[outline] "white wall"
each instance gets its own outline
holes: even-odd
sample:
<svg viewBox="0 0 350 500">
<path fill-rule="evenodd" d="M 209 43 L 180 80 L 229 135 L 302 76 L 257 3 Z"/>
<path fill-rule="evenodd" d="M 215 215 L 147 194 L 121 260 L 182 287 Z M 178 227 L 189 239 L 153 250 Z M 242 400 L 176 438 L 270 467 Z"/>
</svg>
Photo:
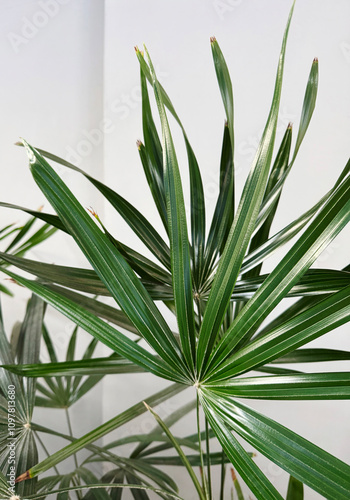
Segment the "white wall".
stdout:
<svg viewBox="0 0 350 500">
<path fill-rule="evenodd" d="M 146 42 L 159 76 L 183 122 L 198 158 L 203 175 L 208 211 L 213 210 L 218 188 L 218 169 L 224 114 L 211 57 L 209 37 L 215 35 L 225 55 L 234 85 L 237 187 L 239 193 L 248 172 L 253 153 L 268 113 L 281 41 L 291 2 L 286 0 L 194 0 L 143 1 L 139 0 L 97 1 L 65 0 L 53 16 L 30 36 L 30 23 L 40 23 L 40 13 L 48 2 L 3 0 L 1 59 L 3 70 L 1 101 L 2 117 L 1 123 L 2 181 L 0 188 L 0 199 L 33 207 L 39 206 L 44 198 L 31 180 L 24 152 L 11 145 L 20 135 L 38 146 L 73 160 L 127 197 L 161 230 L 142 172 L 135 141 L 142 138 L 139 69 L 133 46 Z M 297 129 L 308 75 L 313 58 L 318 55 L 320 63 L 320 83 L 315 115 L 284 192 L 275 228 L 279 229 L 313 204 L 333 184 L 349 157 L 350 100 L 348 92 L 350 76 L 350 39 L 348 27 L 350 4 L 344 0 L 330 1 L 298 0 L 289 36 L 278 138 L 290 120 Z M 253 402 L 252 405 L 348 462 L 350 405 L 346 402 Z M 95 415 L 94 422 L 84 422 L 84 429 L 110 417 L 164 385 L 152 376 L 105 378 L 102 412 Z M 85 205 L 93 205 L 117 237 L 129 244 L 140 245 L 129 229 L 87 184 L 74 174 L 60 170 L 65 179 L 79 194 Z M 84 264 L 84 260 L 66 238 L 50 246 L 35 250 L 33 258 L 46 258 L 48 262 Z M 342 267 L 348 263 L 347 245 L 350 235 L 348 230 L 336 240 L 315 265 L 322 267 Z M 320 340 L 315 345 L 350 349 L 348 329 L 344 327 Z M 282 493 L 286 487 L 286 475 L 259 456 L 255 459 Z M 186 193 L 188 189 L 185 152 L 179 132 L 173 127 Z M 179 482 L 184 498 L 189 499 L 187 474 L 175 468 L 170 472 Z M 175 428 L 179 434 L 194 430 L 193 418 Z M 146 415 L 139 421 L 137 429 L 147 430 L 152 422 Z M 1 222 L 13 220 L 14 213 L 2 211 Z M 83 411 L 79 406 L 74 416 L 77 427 Z M 321 498 L 317 494 L 308 490 L 307 500 Z M 267 272 L 277 260 L 277 256 L 266 267 Z M 14 307 L 14 302 L 6 301 L 7 308 Z M 13 37 L 11 33 L 21 35 L 24 40 Z M 333 369 L 346 369 L 342 363 Z M 172 410 L 163 407 L 163 415 Z M 102 402 L 102 392 L 95 396 Z"/>
<path fill-rule="evenodd" d="M 36 209 L 43 204 L 46 211 L 50 211 L 50 206 L 31 177 L 24 148 L 15 147 L 14 143 L 21 136 L 32 144 L 67 158 L 72 147 L 75 151 L 83 139 L 85 130 L 89 131 L 103 115 L 103 44 L 104 4 L 96 0 L 85 2 L 81 0 L 38 1 L 2 0 L 1 5 L 1 33 L 0 56 L 2 72 L 0 100 L 1 120 L 0 148 L 1 152 L 1 167 L 0 200 Z M 37 248 L 30 253 L 31 258 L 48 262 L 84 266 L 86 262 L 74 243 L 67 238 L 56 236 L 49 243 Z M 102 422 L 102 387 L 76 405 L 72 411 L 73 430 L 79 436 Z M 55 346 L 62 360 L 73 328 L 71 323 L 52 309 L 48 314 L 48 322 Z M 1 298 L 7 331 L 11 331 L 12 325 L 23 317 L 28 296 L 27 291 L 13 284 L 16 299 Z M 101 214 L 103 206 L 99 198 L 90 186 L 79 177 L 66 169 L 59 168 L 61 175 L 79 194 L 85 206 L 93 205 Z M 67 427 L 64 415 L 52 411 L 38 409 L 34 415 L 34 420 L 66 433 Z M 103 149 L 101 140 L 99 147 L 92 148 L 90 155 L 85 158 L 84 168 L 98 177 L 103 175 Z M 0 226 L 16 221 L 23 221 L 29 218 L 18 212 L 0 209 Z M 66 444 L 63 440 L 45 440 L 51 452 Z M 82 333 L 82 347 L 90 339 L 90 335 Z M 71 463 L 67 462 L 66 470 L 71 470 Z"/>
</svg>

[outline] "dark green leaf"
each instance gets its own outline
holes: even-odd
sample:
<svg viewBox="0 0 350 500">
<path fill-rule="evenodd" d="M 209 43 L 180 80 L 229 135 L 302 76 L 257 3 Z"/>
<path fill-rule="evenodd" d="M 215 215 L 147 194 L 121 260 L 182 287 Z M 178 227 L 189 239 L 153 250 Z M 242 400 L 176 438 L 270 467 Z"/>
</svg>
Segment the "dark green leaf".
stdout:
<svg viewBox="0 0 350 500">
<path fill-rule="evenodd" d="M 216 394 L 223 395 L 227 395 L 240 398 L 245 398 L 277 400 L 305 400 L 350 399 L 350 372 L 340 372 L 338 373 L 309 373 L 305 374 L 293 373 L 281 376 L 277 375 L 258 377 L 246 377 L 237 379 L 233 378 L 229 380 L 206 385 Z"/>
<path fill-rule="evenodd" d="M 101 193 L 121 215 L 141 240 L 158 259 L 162 262 L 165 267 L 170 268 L 169 248 L 159 235 L 154 228 L 141 213 L 126 200 L 113 190 L 74 165 L 59 157 L 40 149 L 32 150 L 37 151 L 42 157 L 46 157 L 85 176 Z M 64 220 L 60 217 L 65 226 L 68 227 Z"/>
<path fill-rule="evenodd" d="M 200 400 L 208 420 L 227 456 L 235 467 L 252 492 L 257 496 L 258 500 L 282 500 L 282 497 L 267 478 L 258 467 L 250 456 L 233 435 L 225 423 L 223 418 L 221 418 L 215 408 L 207 398 L 200 390 Z"/>
<path fill-rule="evenodd" d="M 229 328 L 212 357 L 211 363 L 216 365 L 226 357 L 243 338 L 248 339 L 254 334 L 260 324 L 307 270 L 320 254 L 350 220 L 350 175 L 337 188 L 308 228 L 277 266 L 254 295 L 247 303 L 239 315 Z"/>
<path fill-rule="evenodd" d="M 168 221 L 171 255 L 171 264 L 176 313 L 182 349 L 187 363 L 193 369 L 194 365 L 196 337 L 195 330 L 190 256 L 186 218 L 186 213 L 179 170 L 176 155 L 160 89 L 151 61 L 147 52 L 151 71 L 155 95 L 162 126 L 162 140 L 164 160 L 164 177 L 167 207 Z"/>
<path fill-rule="evenodd" d="M 103 343 L 121 355 L 150 371 L 166 378 L 166 372 L 174 381 L 173 376 L 177 377 L 178 372 L 169 370 L 168 366 L 161 360 L 159 360 L 154 356 L 109 325 L 73 302 L 38 283 L 26 279 L 14 274 L 7 270 L 2 271 L 9 275 L 22 285 L 27 287 L 74 322 Z M 186 381 L 180 376 L 181 382 Z"/>
<path fill-rule="evenodd" d="M 245 347 L 229 358 L 227 362 L 223 364 L 221 368 L 214 370 L 213 377 L 217 381 L 267 363 L 293 350 L 339 326 L 347 322 L 350 317 L 350 286 L 349 286 L 323 300 L 314 306 L 299 314 L 277 327 L 273 330 L 259 337 L 251 342 Z"/>
<path fill-rule="evenodd" d="M 286 363 L 303 363 L 316 362 L 333 361 L 350 360 L 350 351 L 345 351 L 332 349 L 316 348 L 307 348 L 303 349 L 298 349 L 294 351 L 288 353 L 274 360 L 273 363 L 283 364 Z"/>
<path fill-rule="evenodd" d="M 211 353 L 226 311 L 246 251 L 265 190 L 272 155 L 277 125 L 279 105 L 280 100 L 286 44 L 293 8 L 292 7 L 284 34 L 271 109 L 257 153 L 243 191 L 239 206 L 234 220 L 215 276 L 201 326 L 197 351 L 197 359 L 199 371 L 205 370 L 207 361 Z"/>
<path fill-rule="evenodd" d="M 242 437 L 264 455 L 296 478 L 312 488 L 326 498 L 341 500 L 347 500 L 350 492 L 350 466 L 290 430 L 250 408 L 228 397 L 222 398 L 216 396 L 212 397 L 209 392 L 205 390 L 205 399 L 210 401 L 210 405 L 215 416 L 221 419 Z M 261 495 L 257 498 L 264 499 Z"/>
<path fill-rule="evenodd" d="M 84 360 L 80 360 L 52 363 L 48 363 L 20 365 L 5 365 L 4 368 L 19 375 L 27 377 L 41 377 L 64 376 L 82 376 L 102 374 L 133 373 L 143 372 L 144 370 L 138 366 L 122 358 L 114 359 L 112 356 L 107 358 L 96 358 Z"/>
<path fill-rule="evenodd" d="M 303 500 L 304 498 L 303 483 L 299 481 L 292 476 L 291 475 L 289 480 L 288 487 L 288 488 L 286 500 Z"/>
<path fill-rule="evenodd" d="M 37 151 L 26 144 L 32 171 L 34 178 L 82 250 L 108 289 L 132 322 L 142 335 L 157 353 L 161 355 L 171 366 L 178 368 L 179 364 L 186 370 L 176 341 L 167 324 L 140 281 L 129 266 L 109 240 L 97 227 L 77 200 L 45 160 Z"/>
</svg>

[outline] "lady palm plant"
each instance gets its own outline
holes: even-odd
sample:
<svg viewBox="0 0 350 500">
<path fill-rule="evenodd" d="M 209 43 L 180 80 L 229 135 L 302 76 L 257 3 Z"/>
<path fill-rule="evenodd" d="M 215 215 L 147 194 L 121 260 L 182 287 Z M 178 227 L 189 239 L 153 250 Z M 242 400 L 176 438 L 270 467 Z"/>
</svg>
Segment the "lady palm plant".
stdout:
<svg viewBox="0 0 350 500">
<path fill-rule="evenodd" d="M 74 238 L 93 269 L 71 268 L 34 261 L 2 253 L 1 259 L 37 277 L 34 282 L 4 268 L 5 273 L 68 317 L 116 353 L 108 358 L 17 366 L 6 364 L 6 369 L 28 377 L 76 376 L 145 371 L 172 382 L 168 388 L 129 409 L 58 451 L 21 474 L 18 481 L 34 478 L 85 447 L 92 452 L 91 460 L 112 462 L 116 467 L 98 482 L 92 477 L 84 479 L 91 489 L 85 498 L 99 498 L 95 492 L 102 491 L 110 498 L 120 498 L 124 479 L 142 499 L 150 485 L 130 473 L 130 462 L 117 461 L 112 451 L 115 441 L 101 450 L 92 443 L 145 411 L 150 411 L 158 424 L 158 433 L 142 438 L 131 459 L 145 457 L 145 451 L 157 438 L 174 447 L 187 470 L 200 499 L 224 498 L 223 480 L 220 493 L 212 490 L 211 468 L 219 460 L 210 450 L 210 441 L 215 435 L 222 448 L 222 468 L 229 461 L 254 495 L 260 500 L 281 499 L 281 495 L 257 465 L 241 439 L 290 474 L 289 500 L 302 498 L 302 482 L 330 500 L 344 500 L 350 497 L 350 467 L 314 444 L 243 402 L 239 399 L 289 400 L 350 399 L 350 374 L 346 372 L 303 373 L 289 368 L 285 364 L 341 360 L 350 360 L 349 352 L 330 349 L 300 348 L 348 321 L 350 312 L 350 267 L 341 270 L 313 269 L 311 265 L 350 220 L 350 162 L 346 165 L 334 186 L 307 212 L 271 236 L 271 228 L 285 181 L 296 159 L 314 110 L 318 81 L 318 60 L 313 61 L 307 84 L 297 137 L 292 151 L 292 127 L 288 126 L 280 145 L 274 154 L 286 45 L 293 8 L 283 38 L 271 108 L 264 131 L 237 207 L 235 203 L 234 159 L 233 92 L 228 69 L 216 38 L 210 39 L 214 63 L 226 116 L 220 165 L 220 189 L 211 224 L 206 232 L 205 197 L 198 163 L 183 126 L 167 94 L 158 81 L 149 54 L 135 48 L 141 71 L 142 111 L 144 143 L 138 142 L 140 157 L 149 186 L 167 236 L 166 242 L 146 218 L 121 195 L 67 161 L 21 141 L 27 152 L 33 177 L 58 215 L 39 213 L 35 215 Z M 149 259 L 115 238 L 95 213 L 89 214 L 49 164 L 47 159 L 73 169 L 86 177 L 114 207 L 158 261 Z M 176 439 L 165 422 L 154 412 L 153 407 L 188 387 L 195 387 L 198 434 L 182 442 Z M 186 147 L 190 177 L 190 237 L 179 168 L 166 109 L 176 120 L 182 131 Z M 270 274 L 261 274 L 263 262 L 295 237 L 293 244 Z M 266 325 L 261 325 L 280 303 L 291 296 L 300 298 Z M 173 332 L 157 306 L 162 301 L 176 317 L 178 330 Z M 154 122 L 148 92 L 150 86 L 153 90 L 161 123 L 161 140 Z M 157 490 L 161 498 L 179 497 L 174 489 L 171 493 L 163 481 Z M 190 444 L 198 448 L 197 463 L 182 449 Z M 108 306 L 94 296 L 111 296 L 119 307 Z M 82 489 L 81 485 L 61 487 L 59 493 Z M 200 430 L 200 411 L 205 413 L 205 428 Z M 201 477 L 197 476 L 192 467 L 200 463 Z M 237 497 L 243 497 L 234 475 Z M 138 342 L 141 338 L 148 343 L 147 349 Z"/>
<path fill-rule="evenodd" d="M 55 233 L 56 229 L 47 223 L 40 226 L 40 228 L 33 232 L 33 226 L 37 220 L 36 217 L 31 217 L 22 225 L 12 223 L 0 228 L 0 240 L 2 245 L 4 246 L 3 251 L 6 253 L 10 253 L 16 256 L 22 256 L 47 239 Z M 9 289 L 0 282 L 0 291 L 7 295 L 12 295 Z M 6 262 L 0 260 L 0 266 L 7 266 Z M 32 211 L 28 210 L 28 212 L 34 214 L 39 213 L 36 211 Z M 7 206 L 7 203 L 0 203 L 0 206 Z"/>
</svg>

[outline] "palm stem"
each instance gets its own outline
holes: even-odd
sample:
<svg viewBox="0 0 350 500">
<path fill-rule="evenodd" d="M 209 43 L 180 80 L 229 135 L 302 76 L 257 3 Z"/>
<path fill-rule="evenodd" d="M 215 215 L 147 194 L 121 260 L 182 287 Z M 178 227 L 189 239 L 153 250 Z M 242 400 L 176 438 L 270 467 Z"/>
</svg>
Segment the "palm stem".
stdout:
<svg viewBox="0 0 350 500">
<path fill-rule="evenodd" d="M 197 422 L 198 440 L 198 444 L 200 457 L 202 482 L 202 488 L 204 492 L 205 498 L 207 499 L 209 498 L 208 493 L 206 477 L 205 472 L 204 463 L 203 452 L 201 442 L 200 420 L 200 408 L 198 392 L 197 393 Z"/>
<path fill-rule="evenodd" d="M 73 439 L 73 435 L 71 422 L 68 409 L 66 406 L 65 410 L 67 422 L 69 433 L 69 434 Z M 74 453 L 74 459 L 75 467 L 78 468 L 79 466 L 78 464 L 77 457 L 76 453 Z"/>
<path fill-rule="evenodd" d="M 209 433 L 209 426 L 208 421 L 205 417 L 205 425 L 206 445 L 206 449 L 207 465 L 208 485 L 208 496 L 209 500 L 212 500 L 212 494 L 211 473 L 211 467 L 210 454 Z"/>
<path fill-rule="evenodd" d="M 225 475 L 226 470 L 225 467 L 225 454 L 223 450 L 222 452 L 221 471 L 220 490 L 220 500 L 224 500 L 224 493 Z"/>
<path fill-rule="evenodd" d="M 73 432 L 70 418 L 69 411 L 67 407 L 65 407 L 65 411 L 67 422 L 69 433 L 69 434 L 73 439 Z M 73 456 L 74 457 L 74 461 L 75 467 L 77 470 L 79 466 L 78 464 L 77 455 L 75 452 Z M 81 493 L 80 491 L 76 491 L 76 496 L 77 494 L 78 499 L 81 499 Z M 78 478 L 77 477 L 76 481 L 78 487 L 80 484 L 80 482 Z"/>
</svg>

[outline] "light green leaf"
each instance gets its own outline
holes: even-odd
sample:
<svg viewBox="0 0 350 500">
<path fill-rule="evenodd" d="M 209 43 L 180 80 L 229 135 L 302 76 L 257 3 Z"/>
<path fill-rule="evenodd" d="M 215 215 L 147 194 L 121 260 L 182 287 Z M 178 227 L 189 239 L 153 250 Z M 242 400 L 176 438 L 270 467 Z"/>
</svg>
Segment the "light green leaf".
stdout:
<svg viewBox="0 0 350 500">
<path fill-rule="evenodd" d="M 168 492 L 164 490 L 157 488 L 135 484 L 128 484 L 128 485 L 121 483 L 122 484 L 112 483 L 99 483 L 95 484 L 90 484 L 87 486 L 76 486 L 68 487 L 50 491 L 46 493 L 45 492 L 38 494 L 26 496 L 26 500 L 38 500 L 46 497 L 48 493 L 53 494 L 59 494 L 65 492 L 71 492 L 84 490 L 89 489 L 89 490 L 102 489 L 106 488 L 111 489 L 117 488 L 132 489 L 148 490 L 160 494 L 165 494 L 169 497 L 178 500 L 185 500 L 176 494 Z"/>
<path fill-rule="evenodd" d="M 17 347 L 18 364 L 28 364 L 39 363 L 40 345 L 44 313 L 44 303 L 40 298 L 33 294 L 29 302 L 24 320 L 21 326 Z M 31 422 L 35 402 L 36 382 L 37 381 L 25 379 L 23 382 L 24 389 L 26 396 L 26 413 L 27 423 Z"/>
<path fill-rule="evenodd" d="M 162 420 L 146 402 L 144 402 L 145 406 L 152 414 L 155 418 L 157 422 L 171 441 L 174 447 L 182 461 L 183 464 L 187 470 L 196 489 L 201 500 L 206 500 L 204 493 L 196 475 L 195 474 L 192 467 L 187 458 L 181 447 L 176 440 L 168 427 L 164 423 Z"/>
<path fill-rule="evenodd" d="M 25 473 L 19 478 L 21 481 L 35 477 L 49 469 L 98 439 L 121 426 L 140 415 L 146 411 L 145 405 L 141 402 L 126 410 L 120 414 L 86 434 L 80 438 L 74 440 L 73 443 L 56 452 L 33 467 Z M 148 398 L 147 401 L 150 404 L 155 405 L 159 404 L 183 390 L 186 387 L 174 384 L 169 387 Z"/>
</svg>

